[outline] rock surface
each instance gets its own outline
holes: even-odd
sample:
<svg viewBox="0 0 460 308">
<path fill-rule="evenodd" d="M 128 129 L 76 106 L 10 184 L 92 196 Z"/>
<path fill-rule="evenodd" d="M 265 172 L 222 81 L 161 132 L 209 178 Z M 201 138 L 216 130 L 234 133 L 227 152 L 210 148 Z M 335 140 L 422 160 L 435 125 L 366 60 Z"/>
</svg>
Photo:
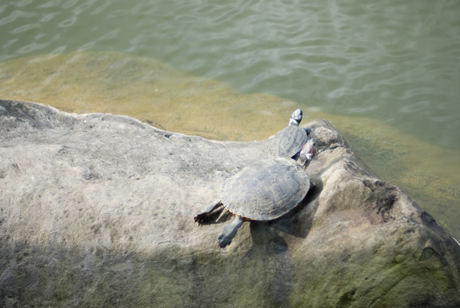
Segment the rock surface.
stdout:
<svg viewBox="0 0 460 308">
<path fill-rule="evenodd" d="M 460 245 L 397 187 L 380 180 L 349 148 L 344 138 L 326 120 L 315 120 L 306 124 L 318 141 L 319 153 L 308 169 L 313 185 L 303 202 L 294 210 L 275 221 L 245 223 L 230 246 L 220 250 L 216 239 L 228 221 L 198 228 L 192 218 L 201 208 L 219 197 L 220 186 L 224 180 L 245 166 L 267 156 L 270 139 L 258 142 L 219 142 L 159 130 L 128 117 L 103 114 L 80 115 L 64 113 L 48 106 L 0 99 L 0 307 L 42 306 L 63 307 L 351 307 L 460 307 Z"/>
</svg>

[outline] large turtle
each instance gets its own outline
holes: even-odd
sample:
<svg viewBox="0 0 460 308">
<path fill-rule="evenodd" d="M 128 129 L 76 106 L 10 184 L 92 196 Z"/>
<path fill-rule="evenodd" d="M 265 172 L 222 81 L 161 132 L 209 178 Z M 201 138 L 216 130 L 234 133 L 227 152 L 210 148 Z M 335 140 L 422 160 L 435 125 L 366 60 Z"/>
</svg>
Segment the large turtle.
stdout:
<svg viewBox="0 0 460 308">
<path fill-rule="evenodd" d="M 223 211 L 217 220 L 228 211 L 235 215 L 234 221 L 225 227 L 218 239 L 219 246 L 222 248 L 229 245 L 244 221 L 267 221 L 275 219 L 287 213 L 298 205 L 306 195 L 310 187 L 309 177 L 305 169 L 313 158 L 316 152 L 316 144 L 314 139 L 310 139 L 303 147 L 297 161 L 284 157 L 268 158 L 246 167 L 223 183 L 221 190 L 222 198 L 210 204 L 194 217 L 195 222 L 202 224 L 219 211 Z"/>
<path fill-rule="evenodd" d="M 289 121 L 289 125 L 277 133 L 274 138 L 269 148 L 269 152 L 272 157 L 284 157 L 297 159 L 298 154 L 301 150 L 303 146 L 307 141 L 310 130 L 309 128 L 304 129 L 299 127 L 303 114 L 301 108 L 294 110 L 291 116 Z"/>
</svg>

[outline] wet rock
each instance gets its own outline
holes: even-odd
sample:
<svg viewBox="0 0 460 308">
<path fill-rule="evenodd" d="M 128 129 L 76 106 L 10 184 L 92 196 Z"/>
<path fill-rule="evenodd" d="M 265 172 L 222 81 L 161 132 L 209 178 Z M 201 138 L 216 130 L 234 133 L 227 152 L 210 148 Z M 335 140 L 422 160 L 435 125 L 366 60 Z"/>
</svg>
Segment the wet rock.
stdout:
<svg viewBox="0 0 460 308">
<path fill-rule="evenodd" d="M 397 187 L 381 180 L 350 150 L 344 138 L 326 120 L 315 120 L 306 124 L 318 140 L 319 153 L 308 169 L 313 186 L 301 204 L 291 212 L 273 222 L 245 222 L 230 246 L 220 250 L 216 240 L 228 220 L 198 228 L 192 218 L 201 208 L 219 197 L 220 186 L 224 180 L 244 167 L 266 156 L 270 139 L 258 142 L 219 142 L 159 130 L 128 117 L 103 114 L 78 115 L 65 113 L 44 105 L 0 99 L 0 307 L 28 306 L 79 307 L 91 306 L 144 307 L 292 307 L 460 307 L 460 246 L 433 219 Z"/>
</svg>

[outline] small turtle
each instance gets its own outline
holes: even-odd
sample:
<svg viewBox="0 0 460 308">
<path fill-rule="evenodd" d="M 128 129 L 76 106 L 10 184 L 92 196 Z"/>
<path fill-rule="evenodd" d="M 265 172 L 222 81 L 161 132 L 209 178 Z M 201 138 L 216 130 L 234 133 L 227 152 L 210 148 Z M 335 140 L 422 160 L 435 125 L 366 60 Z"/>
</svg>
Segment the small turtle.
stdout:
<svg viewBox="0 0 460 308">
<path fill-rule="evenodd" d="M 277 133 L 274 138 L 270 146 L 269 150 L 271 157 L 284 157 L 296 159 L 303 146 L 307 141 L 310 130 L 309 128 L 304 129 L 299 127 L 303 115 L 301 107 L 293 112 L 291 116 L 289 121 L 289 125 L 282 130 Z"/>
<path fill-rule="evenodd" d="M 305 169 L 313 158 L 316 152 L 316 144 L 314 139 L 310 139 L 303 147 L 297 161 L 284 157 L 268 158 L 246 167 L 223 183 L 221 190 L 222 198 L 210 204 L 194 217 L 195 222 L 202 224 L 219 211 L 223 211 L 218 219 L 227 212 L 234 214 L 235 218 L 233 222 L 226 226 L 218 239 L 219 246 L 223 248 L 229 245 L 244 221 L 266 221 L 273 220 L 287 213 L 298 205 L 306 195 L 310 187 L 310 180 Z"/>
</svg>

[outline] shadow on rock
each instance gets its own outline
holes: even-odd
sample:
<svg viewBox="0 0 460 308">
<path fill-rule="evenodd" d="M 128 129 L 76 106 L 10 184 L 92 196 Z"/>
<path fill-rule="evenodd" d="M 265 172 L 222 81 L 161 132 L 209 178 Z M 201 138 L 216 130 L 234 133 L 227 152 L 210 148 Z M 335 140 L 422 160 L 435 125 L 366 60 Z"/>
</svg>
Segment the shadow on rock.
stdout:
<svg viewBox="0 0 460 308">
<path fill-rule="evenodd" d="M 305 197 L 299 205 L 289 212 L 278 219 L 267 223 L 269 226 L 279 231 L 301 238 L 306 238 L 311 228 L 313 220 L 319 204 L 318 199 L 323 188 L 323 184 L 319 176 L 311 179 L 311 186 L 309 191 Z"/>
<path fill-rule="evenodd" d="M 284 238 L 280 235 L 266 222 L 261 222 L 253 221 L 250 225 L 250 232 L 252 240 L 252 246 L 245 256 L 245 259 L 250 260 L 263 267 L 260 271 L 264 273 L 262 282 L 265 286 L 263 299 L 273 307 L 289 307 L 295 288 L 295 283 L 293 279 L 294 275 L 294 265 L 288 250 L 288 245 Z"/>
</svg>

